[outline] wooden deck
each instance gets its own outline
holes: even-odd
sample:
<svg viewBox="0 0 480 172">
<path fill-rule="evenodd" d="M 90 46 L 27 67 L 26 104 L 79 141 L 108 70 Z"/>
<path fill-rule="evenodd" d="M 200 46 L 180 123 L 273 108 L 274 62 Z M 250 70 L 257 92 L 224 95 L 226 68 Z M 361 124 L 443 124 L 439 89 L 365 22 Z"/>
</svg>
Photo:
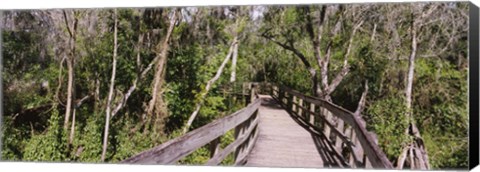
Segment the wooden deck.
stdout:
<svg viewBox="0 0 480 172">
<path fill-rule="evenodd" d="M 265 167 L 323 167 L 323 161 L 319 153 L 310 133 L 295 122 L 292 118 L 276 101 L 269 96 L 261 95 L 263 102 L 259 109 L 259 132 L 258 139 L 254 145 L 252 152 L 248 156 L 246 166 Z"/>
</svg>

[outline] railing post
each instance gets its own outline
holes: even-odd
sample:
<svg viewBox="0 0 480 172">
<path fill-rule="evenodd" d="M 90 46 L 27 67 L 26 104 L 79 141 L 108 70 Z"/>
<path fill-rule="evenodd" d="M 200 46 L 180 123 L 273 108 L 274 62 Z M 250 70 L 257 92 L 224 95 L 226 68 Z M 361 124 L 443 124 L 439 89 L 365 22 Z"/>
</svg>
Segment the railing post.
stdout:
<svg viewBox="0 0 480 172">
<path fill-rule="evenodd" d="M 303 115 L 303 108 L 302 110 L 303 104 L 303 100 L 304 99 L 300 98 L 298 100 L 298 108 L 297 106 L 298 115 L 303 118 L 307 118 Z"/>
<path fill-rule="evenodd" d="M 310 111 L 313 113 L 307 113 L 310 114 L 309 117 L 309 122 L 313 125 L 315 125 L 314 120 L 315 120 L 314 116 L 315 112 L 315 105 L 314 103 L 310 103 Z"/>
<path fill-rule="evenodd" d="M 356 153 L 354 147 L 351 146 L 353 145 L 348 145 L 349 149 L 349 153 L 350 152 L 348 156 L 348 161 L 351 167 L 358 167 L 358 165 L 356 163 L 355 158 L 357 157 L 354 157 Z M 345 132 L 345 136 L 350 138 L 350 141 L 353 142 L 353 137 L 352 139 L 353 134 L 354 130 L 353 132 L 352 126 L 347 126 Z"/>
<path fill-rule="evenodd" d="M 292 107 L 292 109 L 291 107 L 292 112 L 297 112 L 297 104 L 296 106 L 297 101 L 297 97 L 294 95 L 292 95 L 292 104 L 291 102 Z"/>
<path fill-rule="evenodd" d="M 354 151 L 357 159 L 361 162 L 364 168 L 365 161 L 364 163 L 364 152 L 362 147 L 356 135 L 356 132 L 354 127 L 352 126 L 351 140 L 355 146 Z"/>
<path fill-rule="evenodd" d="M 325 108 L 321 108 L 321 113 L 329 123 L 330 122 L 333 120 L 331 120 L 332 118 L 332 114 Z M 324 131 L 326 138 L 330 138 L 331 130 L 330 126 L 329 126 L 324 123 Z"/>
<path fill-rule="evenodd" d="M 337 135 L 336 138 L 335 145 L 336 149 L 340 152 L 342 152 L 342 142 L 343 142 L 341 138 L 340 139 L 340 135 Z M 336 128 L 339 132 L 344 133 L 344 121 L 340 119 L 338 119 L 337 126 Z"/>
<path fill-rule="evenodd" d="M 251 103 L 254 102 L 255 98 L 255 93 L 256 89 L 255 91 L 256 87 L 252 84 L 251 86 L 250 93 L 250 101 Z"/>
<path fill-rule="evenodd" d="M 251 132 L 246 141 L 245 142 L 245 147 L 241 157 L 246 156 L 253 147 L 254 142 L 256 137 L 257 137 L 257 133 L 258 128 L 254 128 Z M 247 126 L 247 130 L 251 127 L 257 127 L 255 126 L 251 126 L 254 124 L 252 124 L 258 117 L 258 109 L 257 109 L 252 116 L 251 120 L 250 118 L 250 124 L 248 128 Z M 257 124 L 258 126 L 258 123 Z"/>
<path fill-rule="evenodd" d="M 371 161 L 367 158 L 369 157 L 366 157 L 365 166 L 365 168 L 372 169 L 373 167 Z M 367 133 L 370 135 L 371 135 L 374 141 L 374 143 L 378 145 L 378 142 L 377 135 L 373 133 L 369 132 Z"/>
<path fill-rule="evenodd" d="M 220 148 L 220 139 L 222 137 L 220 137 L 216 139 L 215 139 L 209 144 L 210 158 L 214 157 L 215 155 L 216 154 L 217 154 Z"/>
<path fill-rule="evenodd" d="M 235 128 L 235 140 L 239 137 L 247 137 L 247 139 L 236 148 L 235 154 L 234 158 L 235 164 L 240 164 L 243 159 L 251 148 L 252 145 L 253 131 L 247 136 L 244 136 L 249 129 L 250 127 L 254 127 L 256 126 L 252 126 L 256 118 L 258 118 L 258 110 L 259 109 L 255 110 L 251 117 L 249 118 L 239 126 L 239 129 Z"/>
<path fill-rule="evenodd" d="M 242 137 L 244 130 L 246 123 L 248 120 L 244 122 L 243 122 L 239 125 L 236 127 L 235 126 L 234 137 L 236 141 L 241 135 Z M 242 149 L 241 145 L 236 148 L 234 156 L 234 160 L 237 161 L 239 156 L 241 152 L 241 147 Z"/>
</svg>

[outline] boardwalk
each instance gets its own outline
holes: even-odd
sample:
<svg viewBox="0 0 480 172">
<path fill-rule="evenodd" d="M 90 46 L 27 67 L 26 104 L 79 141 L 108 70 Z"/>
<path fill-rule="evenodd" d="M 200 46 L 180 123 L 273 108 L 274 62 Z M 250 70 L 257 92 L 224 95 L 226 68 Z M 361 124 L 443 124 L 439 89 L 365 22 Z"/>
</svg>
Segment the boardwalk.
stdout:
<svg viewBox="0 0 480 172">
<path fill-rule="evenodd" d="M 274 100 L 269 96 L 260 96 L 264 100 L 261 107 L 259 109 L 259 134 L 258 139 L 254 146 L 252 151 L 247 158 L 247 162 L 246 166 L 269 167 L 323 167 L 323 161 L 318 152 L 310 133 L 295 122 L 287 112 Z"/>
<path fill-rule="evenodd" d="M 122 161 L 124 163 L 151 164 L 175 164 L 198 149 L 207 146 L 211 157 L 204 165 L 219 165 L 229 155 L 235 155 L 235 166 L 242 165 L 260 167 L 306 167 L 375 168 L 383 168 L 390 169 L 394 167 L 376 143 L 375 134 L 366 130 L 365 123 L 357 113 L 353 113 L 325 100 L 305 95 L 288 87 L 267 85 L 263 86 L 269 90 L 268 95 L 259 95 L 257 86 L 251 85 L 248 98 L 252 100 L 247 106 L 229 115 L 211 122 L 185 134 Z M 221 141 L 220 137 L 233 130 L 236 132 L 235 140 L 228 145 L 220 147 Z"/>
</svg>

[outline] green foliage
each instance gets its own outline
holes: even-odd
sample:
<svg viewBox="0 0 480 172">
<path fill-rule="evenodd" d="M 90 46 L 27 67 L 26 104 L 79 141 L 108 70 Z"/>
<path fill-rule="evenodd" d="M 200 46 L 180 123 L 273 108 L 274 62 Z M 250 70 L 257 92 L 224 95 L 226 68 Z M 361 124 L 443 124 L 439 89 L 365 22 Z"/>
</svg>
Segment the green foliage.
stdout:
<svg viewBox="0 0 480 172">
<path fill-rule="evenodd" d="M 22 149 L 25 145 L 22 141 L 22 137 L 20 133 L 19 129 L 12 127 L 8 127 L 12 125 L 12 119 L 8 118 L 3 118 L 3 125 L 1 126 L 2 146 L 2 152 L 1 150 L 2 156 L 0 156 L 4 159 L 13 160 L 13 161 L 22 159 Z"/>
<path fill-rule="evenodd" d="M 405 112 L 405 105 L 403 99 L 399 99 L 396 97 L 391 97 L 389 98 L 383 99 L 375 102 L 369 106 L 367 113 L 368 115 L 367 119 L 369 119 L 367 123 L 367 127 L 373 129 L 378 136 L 379 144 L 382 149 L 386 154 L 389 159 L 396 159 L 400 154 L 406 144 L 410 140 L 406 137 L 405 132 L 409 124 L 404 114 Z"/>
<path fill-rule="evenodd" d="M 139 127 L 131 123 L 132 119 L 124 118 L 125 124 L 116 124 L 119 126 L 114 128 L 119 131 L 117 135 L 114 136 L 117 143 L 118 143 L 116 147 L 111 162 L 118 162 L 130 157 L 147 149 L 154 147 L 159 142 L 158 137 L 155 132 L 151 131 L 147 133 L 137 132 L 132 132 L 132 128 Z"/>
<path fill-rule="evenodd" d="M 416 88 L 417 92 L 414 96 L 416 103 L 414 104 L 416 121 L 423 130 L 424 134 L 425 142 L 433 168 L 463 168 L 467 166 L 468 162 L 466 157 L 467 153 L 468 128 L 467 87 L 467 72 L 462 71 L 457 69 L 455 65 L 448 62 L 432 59 L 419 59 L 417 62 L 417 83 Z"/>
<path fill-rule="evenodd" d="M 24 160 L 31 161 L 63 161 L 67 160 L 66 157 L 66 135 L 61 128 L 60 122 L 61 122 L 58 111 L 54 105 L 49 122 L 49 126 L 46 133 L 42 134 L 34 135 L 28 142 L 25 147 Z"/>
<path fill-rule="evenodd" d="M 80 149 L 78 160 L 82 162 L 99 162 L 100 160 L 101 151 L 102 145 L 102 129 L 103 127 L 102 120 L 99 120 L 97 115 L 92 115 L 91 117 L 87 119 L 87 123 L 85 127 L 83 128 L 83 132 L 80 132 L 81 134 L 77 144 L 78 144 L 77 149 L 73 149 L 75 150 L 79 150 Z"/>
</svg>

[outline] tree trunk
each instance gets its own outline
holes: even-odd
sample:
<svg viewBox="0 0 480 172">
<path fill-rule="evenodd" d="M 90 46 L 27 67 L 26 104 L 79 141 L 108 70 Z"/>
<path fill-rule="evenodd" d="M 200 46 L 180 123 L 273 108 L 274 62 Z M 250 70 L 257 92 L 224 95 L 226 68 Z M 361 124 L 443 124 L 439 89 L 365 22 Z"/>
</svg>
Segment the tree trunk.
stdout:
<svg viewBox="0 0 480 172">
<path fill-rule="evenodd" d="M 73 59 L 70 58 L 72 58 L 71 56 L 68 60 L 67 58 L 68 77 L 67 92 L 67 101 L 65 115 L 64 127 L 66 130 L 69 125 L 69 121 L 72 105 L 74 91 L 73 87 L 74 73 Z"/>
<path fill-rule="evenodd" d="M 412 95 L 412 91 L 414 75 L 415 61 L 416 53 L 417 49 L 417 45 L 416 26 L 416 21 L 412 22 L 411 35 L 411 45 L 411 53 L 409 59 L 408 71 L 407 78 L 407 85 L 405 90 L 406 100 L 407 116 L 407 120 L 411 121 L 411 115 Z"/>
<path fill-rule="evenodd" d="M 232 70 L 231 75 L 230 82 L 235 82 L 236 78 L 236 67 L 238 52 L 238 44 L 239 43 L 235 44 L 233 52 L 232 60 L 232 64 L 231 69 Z"/>
<path fill-rule="evenodd" d="M 409 59 L 408 71 L 407 78 L 407 84 L 405 89 L 406 113 L 405 113 L 407 121 L 409 122 L 409 126 L 406 130 L 406 135 L 408 136 L 413 135 L 414 139 L 409 145 L 410 149 L 408 153 L 410 156 L 410 165 L 411 169 L 417 168 L 418 169 L 429 169 L 428 156 L 426 152 L 425 148 L 423 144 L 423 140 L 413 118 L 412 99 L 413 82 L 414 78 L 415 61 L 417 50 L 417 22 L 416 16 L 412 13 L 412 21 L 410 30 L 411 34 L 411 51 Z M 404 161 L 403 154 L 402 152 L 399 159 Z M 399 165 L 403 165 L 403 162 L 398 162 Z M 400 166 L 396 168 L 402 168 Z"/>
<path fill-rule="evenodd" d="M 75 121 L 76 115 L 76 108 L 73 108 L 72 121 L 70 132 L 69 141 L 68 143 L 71 144 L 73 143 L 74 135 L 75 122 L 76 120 Z"/>
<path fill-rule="evenodd" d="M 163 80 L 163 73 L 167 60 L 169 45 L 168 43 L 174 28 L 176 20 L 176 9 L 174 9 L 172 13 L 172 17 L 170 19 L 169 27 L 166 35 L 161 46 L 160 43 L 157 47 L 158 50 L 161 49 L 159 54 L 155 57 L 159 59 L 156 65 L 156 71 L 154 77 L 154 83 L 152 89 L 152 98 L 149 102 L 146 114 L 148 114 L 148 120 L 152 120 L 151 119 L 155 113 L 156 117 L 156 120 L 159 120 L 160 116 L 160 108 L 163 104 L 161 94 L 159 94 L 160 90 Z"/>
<path fill-rule="evenodd" d="M 73 100 L 75 99 L 74 88 L 74 71 L 75 57 L 76 29 L 78 21 L 78 19 L 74 17 L 73 26 L 70 26 L 67 15 L 65 11 L 63 11 L 63 15 L 66 27 L 70 37 L 69 38 L 68 42 L 69 46 L 69 50 L 67 60 L 68 75 L 67 94 L 67 102 L 65 115 L 64 128 L 66 131 L 68 128 L 69 121 Z"/>
<path fill-rule="evenodd" d="M 112 74 L 110 84 L 109 92 L 107 100 L 106 113 L 105 123 L 105 127 L 102 150 L 101 161 L 104 161 L 105 159 L 108 142 L 109 124 L 111 109 L 111 105 L 113 97 L 114 88 L 116 72 L 117 52 L 117 25 L 118 21 L 117 16 L 117 11 L 118 10 L 114 9 L 114 15 L 115 19 L 114 26 L 114 42 L 113 55 L 112 70 Z"/>
</svg>

